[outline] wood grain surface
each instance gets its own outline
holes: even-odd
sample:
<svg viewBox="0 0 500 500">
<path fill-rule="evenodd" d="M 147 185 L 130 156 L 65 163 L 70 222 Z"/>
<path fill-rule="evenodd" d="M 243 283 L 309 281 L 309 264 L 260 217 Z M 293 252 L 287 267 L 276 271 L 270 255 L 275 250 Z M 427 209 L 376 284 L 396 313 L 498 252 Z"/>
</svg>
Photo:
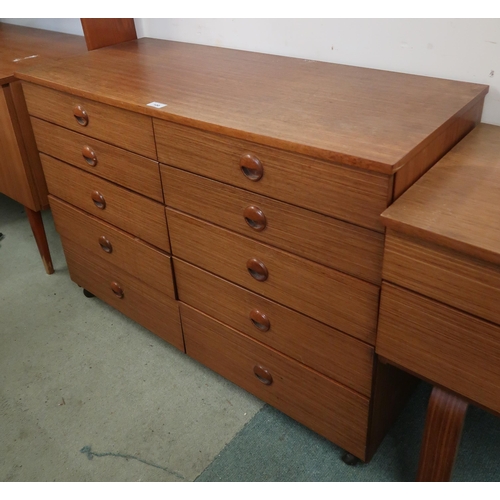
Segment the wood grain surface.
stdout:
<svg viewBox="0 0 500 500">
<path fill-rule="evenodd" d="M 489 88 L 484 85 L 447 80 L 292 58 L 154 39 L 142 38 L 82 55 L 44 69 L 20 70 L 15 73 L 20 78 L 159 118 L 315 157 L 390 174 L 405 164 L 453 123 L 456 116 L 483 99 Z M 167 105 L 159 110 L 148 106 L 152 102 L 159 102 Z"/>
<path fill-rule="evenodd" d="M 282 202 L 164 165 L 161 168 L 166 204 L 179 210 L 260 241 L 376 284 L 380 284 L 384 238 L 382 234 Z M 246 222 L 245 210 L 249 207 L 259 208 L 266 220 L 265 228 L 256 230 Z"/>
<path fill-rule="evenodd" d="M 323 324 L 198 268 L 176 258 L 174 262 L 174 266 L 179 299 L 222 322 L 318 371 L 367 396 L 371 395 L 373 363 L 373 348 L 368 345 Z M 258 312 L 267 318 L 269 329 L 263 332 L 252 321 L 252 312 Z"/>
<path fill-rule="evenodd" d="M 382 222 L 390 228 L 500 265 L 500 205 L 498 201 L 498 193 L 500 189 L 500 127 L 481 123 L 415 184 L 398 200 L 382 214 Z"/>
<path fill-rule="evenodd" d="M 81 18 L 81 22 L 88 50 L 93 50 L 115 44 L 137 39 L 134 19 L 126 18 Z"/>
<path fill-rule="evenodd" d="M 500 327 L 430 299 L 384 282 L 382 288 L 380 311 L 376 350 L 379 355 L 423 378 L 448 389 L 482 406 L 490 409 L 498 414 L 500 410 L 500 366 L 498 362 L 500 358 Z"/>
<path fill-rule="evenodd" d="M 179 315 L 178 302 L 125 271 L 88 252 L 82 252 L 78 244 L 66 239 L 62 238 L 63 247 L 71 279 L 76 283 L 142 326 L 184 352 L 184 345 Z M 113 283 L 118 284 L 124 296 L 118 297 L 113 290 Z"/>
<path fill-rule="evenodd" d="M 180 306 L 186 345 L 186 353 L 229 380 L 330 440 L 361 459 L 365 459 L 366 438 L 369 404 L 368 399 L 268 347 L 181 303 Z M 268 385 L 261 382 L 254 373 L 255 367 L 260 367 L 268 372 L 272 378 L 272 383 Z"/>
<path fill-rule="evenodd" d="M 377 286 L 261 243 L 171 209 L 167 209 L 167 216 L 172 247 L 172 254 L 239 285 L 318 320 L 369 343 L 374 344 L 378 311 L 379 287 Z M 266 266 L 269 277 L 264 281 L 258 281 L 248 272 L 247 263 L 250 259 L 256 259 Z"/>
<path fill-rule="evenodd" d="M 164 209 L 162 204 L 118 186 L 99 177 L 90 174 L 44 154 L 40 154 L 50 194 L 55 196 L 97 217 L 117 226 L 127 232 L 170 253 L 170 246 Z M 95 191 L 104 198 L 105 205 L 103 209 L 97 207 L 94 202 L 92 196 Z"/>
<path fill-rule="evenodd" d="M 158 162 L 152 160 L 106 143 L 36 118 L 31 119 L 39 151 L 82 169 L 88 172 L 114 182 L 122 186 L 142 194 L 163 203 L 163 196 Z M 90 165 L 84 155 L 83 148 L 89 148 L 94 155 L 96 165 Z"/>
</svg>

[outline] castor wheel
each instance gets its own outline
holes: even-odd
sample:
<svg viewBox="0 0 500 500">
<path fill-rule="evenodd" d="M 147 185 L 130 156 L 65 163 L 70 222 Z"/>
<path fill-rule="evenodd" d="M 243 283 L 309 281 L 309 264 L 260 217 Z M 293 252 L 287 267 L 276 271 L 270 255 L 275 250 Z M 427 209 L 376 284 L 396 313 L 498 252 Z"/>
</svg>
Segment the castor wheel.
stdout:
<svg viewBox="0 0 500 500">
<path fill-rule="evenodd" d="M 88 291 L 89 290 L 83 289 L 83 293 L 85 297 L 90 298 L 96 297 L 95 296 L 95 295 Z"/>
<path fill-rule="evenodd" d="M 348 465 L 353 466 L 357 465 L 359 463 L 359 459 L 353 455 L 347 452 L 343 455 L 342 459 L 344 463 Z"/>
</svg>

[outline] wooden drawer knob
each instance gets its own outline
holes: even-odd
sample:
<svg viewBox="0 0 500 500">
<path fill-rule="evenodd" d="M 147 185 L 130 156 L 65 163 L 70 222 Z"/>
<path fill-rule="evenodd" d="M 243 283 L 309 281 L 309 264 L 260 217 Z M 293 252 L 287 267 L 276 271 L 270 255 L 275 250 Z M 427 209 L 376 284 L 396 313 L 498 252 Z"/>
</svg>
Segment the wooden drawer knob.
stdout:
<svg viewBox="0 0 500 500">
<path fill-rule="evenodd" d="M 240 161 L 240 167 L 242 172 L 249 180 L 254 181 L 259 181 L 262 177 L 264 172 L 262 163 L 256 156 L 251 153 L 246 153 L 241 156 Z"/>
<path fill-rule="evenodd" d="M 266 226 L 267 222 L 266 217 L 262 210 L 257 207 L 252 205 L 245 208 L 243 213 L 245 220 L 249 227 L 257 231 L 262 231 Z"/>
<path fill-rule="evenodd" d="M 107 253 L 112 253 L 112 246 L 110 242 L 105 236 L 101 236 L 99 239 L 99 244 L 103 250 L 104 251 Z"/>
<path fill-rule="evenodd" d="M 252 258 L 247 261 L 247 269 L 251 276 L 258 281 L 266 281 L 268 278 L 268 271 L 266 267 L 263 263 L 256 259 Z"/>
<path fill-rule="evenodd" d="M 116 282 L 112 282 L 111 285 L 111 289 L 115 295 L 117 297 L 121 299 L 124 297 L 124 292 L 121 286 Z"/>
<path fill-rule="evenodd" d="M 82 126 L 87 126 L 89 122 L 89 118 L 87 113 L 84 108 L 80 105 L 76 105 L 73 110 L 73 114 L 78 124 Z"/>
<path fill-rule="evenodd" d="M 96 207 L 103 210 L 106 208 L 106 202 L 103 195 L 99 192 L 97 191 L 93 191 L 91 197 Z"/>
<path fill-rule="evenodd" d="M 270 328 L 270 321 L 266 314 L 262 312 L 257 309 L 253 309 L 250 313 L 249 317 L 252 323 L 259 331 L 264 332 L 268 331 Z"/>
<path fill-rule="evenodd" d="M 260 365 L 255 365 L 254 368 L 254 373 L 258 380 L 262 383 L 266 385 L 271 385 L 273 382 L 273 378 L 271 374 L 267 369 Z"/>
<path fill-rule="evenodd" d="M 89 146 L 84 146 L 82 150 L 82 155 L 88 165 L 93 167 L 97 165 L 97 157 L 95 151 Z"/>
</svg>

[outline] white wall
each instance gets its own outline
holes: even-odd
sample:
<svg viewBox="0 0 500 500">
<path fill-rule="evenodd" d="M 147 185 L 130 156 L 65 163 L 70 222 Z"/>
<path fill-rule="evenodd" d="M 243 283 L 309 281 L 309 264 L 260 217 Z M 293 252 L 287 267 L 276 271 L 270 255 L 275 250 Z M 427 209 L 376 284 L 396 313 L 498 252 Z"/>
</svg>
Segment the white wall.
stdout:
<svg viewBox="0 0 500 500">
<path fill-rule="evenodd" d="M 486 84 L 491 87 L 486 98 L 482 121 L 500 126 L 500 19 L 274 19 L 159 19 L 135 18 L 138 37 L 150 37 L 246 50 L 360 66 Z M 82 35 L 79 19 L 60 19 L 0 19 L 2 21 Z"/>
</svg>

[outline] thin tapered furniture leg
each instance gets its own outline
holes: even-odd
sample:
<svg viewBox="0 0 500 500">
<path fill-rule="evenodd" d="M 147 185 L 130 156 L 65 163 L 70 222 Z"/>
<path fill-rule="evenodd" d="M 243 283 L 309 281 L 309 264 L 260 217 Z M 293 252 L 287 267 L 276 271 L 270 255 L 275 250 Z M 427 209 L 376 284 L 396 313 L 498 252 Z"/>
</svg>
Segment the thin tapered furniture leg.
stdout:
<svg viewBox="0 0 500 500">
<path fill-rule="evenodd" d="M 25 210 L 40 254 L 47 274 L 53 274 L 54 270 L 49 248 L 43 223 L 41 212 L 36 212 L 25 206 Z"/>
</svg>

